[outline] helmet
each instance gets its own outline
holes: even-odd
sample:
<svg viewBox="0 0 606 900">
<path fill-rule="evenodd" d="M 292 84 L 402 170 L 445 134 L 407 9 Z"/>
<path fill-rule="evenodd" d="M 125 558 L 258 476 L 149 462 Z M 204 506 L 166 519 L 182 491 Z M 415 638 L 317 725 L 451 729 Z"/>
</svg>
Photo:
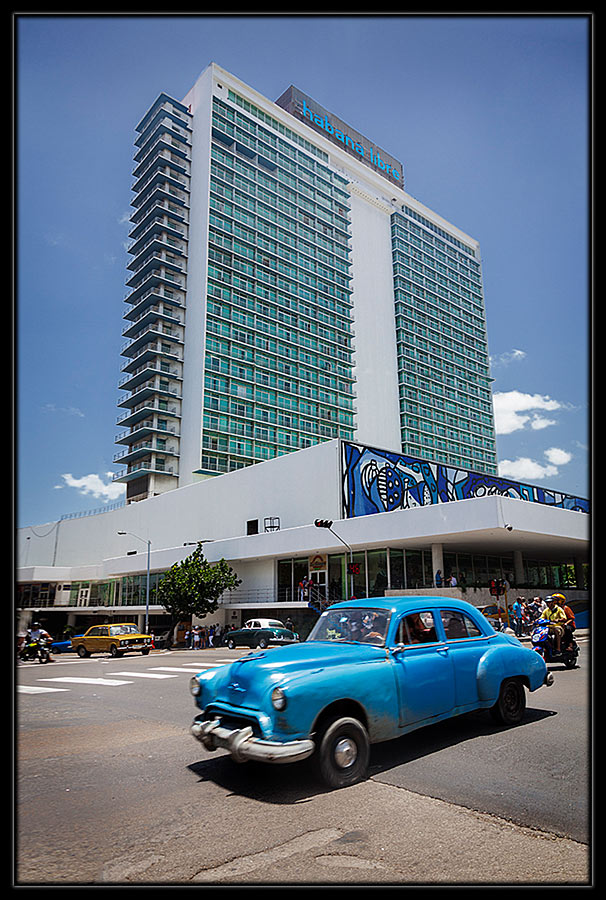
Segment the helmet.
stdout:
<svg viewBox="0 0 606 900">
<path fill-rule="evenodd" d="M 552 599 L 557 600 L 566 601 L 566 599 L 564 595 L 560 593 L 555 593 L 557 594 L 552 595 Z"/>
<path fill-rule="evenodd" d="M 545 602 L 548 603 L 553 602 L 555 601 L 555 597 L 551 595 L 550 595 L 545 598 Z"/>
</svg>

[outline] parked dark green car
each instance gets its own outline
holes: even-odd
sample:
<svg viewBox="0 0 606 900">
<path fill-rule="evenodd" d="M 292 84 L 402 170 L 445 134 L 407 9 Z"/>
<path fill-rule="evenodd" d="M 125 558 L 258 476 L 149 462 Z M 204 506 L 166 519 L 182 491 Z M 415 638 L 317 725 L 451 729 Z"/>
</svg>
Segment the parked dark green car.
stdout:
<svg viewBox="0 0 606 900">
<path fill-rule="evenodd" d="M 223 639 L 223 644 L 232 649 L 241 646 L 264 649 L 271 645 L 277 646 L 297 642 L 298 638 L 296 634 L 285 627 L 281 621 L 273 619 L 251 619 L 246 622 L 243 628 L 228 632 Z"/>
</svg>

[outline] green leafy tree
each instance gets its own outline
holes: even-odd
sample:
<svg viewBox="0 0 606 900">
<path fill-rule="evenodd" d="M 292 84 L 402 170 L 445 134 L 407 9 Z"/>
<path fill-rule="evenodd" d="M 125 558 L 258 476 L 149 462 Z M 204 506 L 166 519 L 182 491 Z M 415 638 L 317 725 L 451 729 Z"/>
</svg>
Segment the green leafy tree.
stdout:
<svg viewBox="0 0 606 900">
<path fill-rule="evenodd" d="M 171 567 L 160 581 L 156 593 L 157 600 L 171 616 L 171 628 L 179 621 L 195 616 L 201 618 L 217 610 L 220 598 L 224 592 L 236 589 L 242 582 L 224 559 L 212 564 L 204 557 L 201 542 L 194 551 L 185 559 Z"/>
</svg>

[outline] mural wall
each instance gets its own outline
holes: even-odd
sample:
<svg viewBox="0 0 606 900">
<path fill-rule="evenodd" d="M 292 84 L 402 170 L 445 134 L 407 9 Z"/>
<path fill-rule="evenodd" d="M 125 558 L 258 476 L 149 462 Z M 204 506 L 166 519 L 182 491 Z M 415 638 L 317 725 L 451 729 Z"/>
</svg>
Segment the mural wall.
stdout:
<svg viewBox="0 0 606 900">
<path fill-rule="evenodd" d="M 399 509 L 405 509 L 491 495 L 499 495 L 581 512 L 589 513 L 588 500 L 496 476 L 478 473 L 343 441 L 342 446 L 342 463 L 344 516 L 348 518 Z"/>
</svg>

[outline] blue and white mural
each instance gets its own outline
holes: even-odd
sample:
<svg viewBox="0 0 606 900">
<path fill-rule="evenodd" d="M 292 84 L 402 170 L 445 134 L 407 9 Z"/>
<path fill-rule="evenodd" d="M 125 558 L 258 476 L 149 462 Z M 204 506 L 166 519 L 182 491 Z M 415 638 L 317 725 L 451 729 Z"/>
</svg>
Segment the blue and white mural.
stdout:
<svg viewBox="0 0 606 900">
<path fill-rule="evenodd" d="M 575 511 L 589 512 L 588 500 L 488 474 L 482 474 L 408 456 L 342 441 L 342 461 L 344 516 L 348 518 L 399 509 L 405 509 L 491 495 L 500 495 Z"/>
</svg>

